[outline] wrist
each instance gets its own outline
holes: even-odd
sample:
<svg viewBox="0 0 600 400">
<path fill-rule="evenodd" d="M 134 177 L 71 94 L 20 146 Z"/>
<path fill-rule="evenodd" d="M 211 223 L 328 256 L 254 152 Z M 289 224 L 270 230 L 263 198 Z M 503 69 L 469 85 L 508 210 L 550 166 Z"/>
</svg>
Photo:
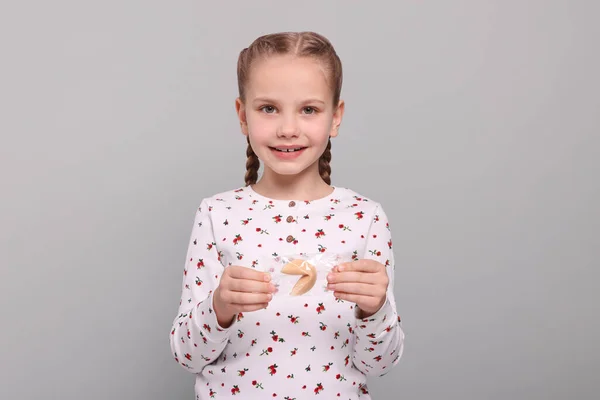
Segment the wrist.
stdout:
<svg viewBox="0 0 600 400">
<path fill-rule="evenodd" d="M 374 315 L 385 305 L 387 297 L 384 297 L 378 305 L 377 307 L 376 307 L 372 310 L 365 310 L 361 308 L 357 305 L 357 312 L 356 314 L 357 318 L 361 319 L 365 319 L 370 317 Z"/>
<path fill-rule="evenodd" d="M 213 310 L 216 316 L 217 322 L 221 328 L 228 329 L 232 324 L 235 313 L 226 309 L 228 308 L 224 306 L 220 300 L 218 291 L 218 287 L 213 294 Z"/>
</svg>

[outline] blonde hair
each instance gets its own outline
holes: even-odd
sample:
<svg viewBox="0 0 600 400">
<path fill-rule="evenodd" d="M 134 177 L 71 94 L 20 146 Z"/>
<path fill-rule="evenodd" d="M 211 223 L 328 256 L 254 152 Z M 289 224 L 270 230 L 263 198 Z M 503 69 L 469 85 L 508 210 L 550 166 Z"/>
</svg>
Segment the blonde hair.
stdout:
<svg viewBox="0 0 600 400">
<path fill-rule="evenodd" d="M 313 32 L 281 32 L 260 36 L 248 47 L 240 52 L 237 65 L 238 87 L 240 100 L 245 103 L 245 88 L 249 78 L 249 74 L 253 63 L 258 59 L 273 55 L 292 55 L 300 57 L 312 57 L 321 62 L 329 77 L 328 81 L 333 92 L 332 101 L 335 108 L 339 102 L 343 78 L 341 61 L 329 40 L 320 34 Z M 245 182 L 247 186 L 256 183 L 260 166 L 260 161 L 252 148 L 248 137 L 247 156 Z M 326 149 L 319 159 L 319 172 L 321 177 L 327 184 L 331 184 L 331 139 L 329 139 Z"/>
</svg>

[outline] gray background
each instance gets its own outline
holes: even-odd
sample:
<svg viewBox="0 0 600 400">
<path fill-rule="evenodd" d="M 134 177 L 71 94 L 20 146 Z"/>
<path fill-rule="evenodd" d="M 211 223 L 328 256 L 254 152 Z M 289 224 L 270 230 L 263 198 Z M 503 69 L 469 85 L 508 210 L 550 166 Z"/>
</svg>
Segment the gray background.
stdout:
<svg viewBox="0 0 600 400">
<path fill-rule="evenodd" d="M 405 356 L 394 371 L 369 383 L 374 399 L 595 399 L 598 395 L 599 336 L 598 307 L 600 103 L 599 1 L 569 1 L 225 2 L 128 0 L 91 2 L 61 0 L 52 2 L 2 2 L 0 9 L 0 148 L 1 208 L 0 399 L 193 399 L 193 377 L 172 360 L 167 337 L 177 309 L 185 253 L 195 210 L 202 197 L 243 184 L 245 143 L 234 113 L 237 53 L 261 33 L 286 30 L 316 30 L 330 37 L 344 62 L 347 111 L 339 137 L 333 143 L 333 184 L 352 188 L 383 203 L 392 221 L 398 261 L 396 293 L 407 336 Z"/>
</svg>

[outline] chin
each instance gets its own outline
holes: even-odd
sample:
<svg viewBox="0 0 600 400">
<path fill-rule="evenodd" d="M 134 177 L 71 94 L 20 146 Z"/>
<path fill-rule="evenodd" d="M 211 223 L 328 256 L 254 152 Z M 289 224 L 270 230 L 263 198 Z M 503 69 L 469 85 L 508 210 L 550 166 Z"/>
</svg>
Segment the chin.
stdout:
<svg viewBox="0 0 600 400">
<path fill-rule="evenodd" d="M 301 173 L 310 167 L 310 165 L 276 165 L 269 163 L 265 163 L 265 166 L 272 170 L 275 174 L 283 176 L 292 176 L 297 175 Z"/>
</svg>

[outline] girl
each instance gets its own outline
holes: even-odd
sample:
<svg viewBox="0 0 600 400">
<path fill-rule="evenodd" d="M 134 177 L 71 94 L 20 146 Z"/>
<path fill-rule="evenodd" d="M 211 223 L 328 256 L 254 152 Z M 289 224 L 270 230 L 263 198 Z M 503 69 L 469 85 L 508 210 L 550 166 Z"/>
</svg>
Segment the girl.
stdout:
<svg viewBox="0 0 600 400">
<path fill-rule="evenodd" d="M 398 363 L 403 351 L 404 337 L 394 298 L 394 263 L 389 225 L 381 205 L 349 189 L 330 186 L 331 139 L 337 136 L 345 105 L 340 98 L 342 79 L 341 62 L 329 41 L 318 33 L 274 33 L 260 37 L 240 53 L 237 67 L 239 92 L 236 108 L 242 132 L 248 140 L 245 186 L 203 199 L 196 213 L 184 270 L 180 307 L 170 335 L 171 349 L 177 362 L 196 376 L 196 399 L 225 398 L 263 399 L 267 398 L 306 399 L 320 394 L 322 398 L 370 399 L 365 378 L 385 374 Z M 336 265 L 327 276 L 327 290 L 311 296 L 278 297 L 270 275 L 263 264 L 271 257 L 293 254 L 352 254 L 351 261 Z M 257 180 L 261 160 L 265 164 L 262 178 Z"/>
</svg>

